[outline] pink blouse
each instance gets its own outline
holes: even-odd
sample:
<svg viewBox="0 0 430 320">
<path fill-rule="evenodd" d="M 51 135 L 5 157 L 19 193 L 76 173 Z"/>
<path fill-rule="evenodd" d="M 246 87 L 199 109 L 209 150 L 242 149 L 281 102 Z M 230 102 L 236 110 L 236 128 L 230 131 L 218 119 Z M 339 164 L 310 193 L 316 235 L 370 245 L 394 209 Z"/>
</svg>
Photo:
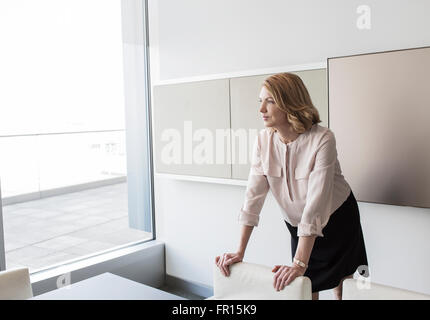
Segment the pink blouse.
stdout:
<svg viewBox="0 0 430 320">
<path fill-rule="evenodd" d="M 322 230 L 328 222 L 330 216 L 347 198 L 352 190 L 342 174 L 340 165 L 337 157 L 336 142 L 334 134 L 330 129 L 314 124 L 310 129 L 300 135 L 293 141 L 287 144 L 283 143 L 276 132 L 271 132 L 269 128 L 262 129 L 256 138 L 254 145 L 250 171 L 245 196 L 245 200 L 238 217 L 239 223 L 243 225 L 258 226 L 260 213 L 269 189 L 280 206 L 283 218 L 292 225 L 298 227 L 297 236 L 304 236 L 315 235 L 323 237 Z"/>
</svg>

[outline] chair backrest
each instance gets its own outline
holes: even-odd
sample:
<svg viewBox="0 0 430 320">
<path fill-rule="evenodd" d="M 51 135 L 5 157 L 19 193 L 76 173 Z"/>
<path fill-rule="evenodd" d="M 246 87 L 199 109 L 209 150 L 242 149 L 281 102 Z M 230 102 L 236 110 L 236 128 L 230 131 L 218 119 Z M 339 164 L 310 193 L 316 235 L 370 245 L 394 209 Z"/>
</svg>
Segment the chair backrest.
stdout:
<svg viewBox="0 0 430 320">
<path fill-rule="evenodd" d="M 342 299 L 347 300 L 430 300 L 430 295 L 428 295 L 411 291 L 370 282 L 371 283 L 365 283 L 358 279 L 345 279 L 343 282 L 343 286 Z"/>
<path fill-rule="evenodd" d="M 274 273 L 270 267 L 252 263 L 241 262 L 230 265 L 230 274 L 227 278 L 222 274 L 218 267 L 214 265 L 213 273 L 214 289 L 214 295 L 208 299 L 231 300 L 312 300 L 311 282 L 308 277 L 301 276 L 297 278 L 282 290 L 278 291 L 273 287 L 273 283 Z"/>
<path fill-rule="evenodd" d="M 18 268 L 0 272 L 0 300 L 22 300 L 27 299 L 33 297 L 33 295 L 28 268 Z"/>
</svg>

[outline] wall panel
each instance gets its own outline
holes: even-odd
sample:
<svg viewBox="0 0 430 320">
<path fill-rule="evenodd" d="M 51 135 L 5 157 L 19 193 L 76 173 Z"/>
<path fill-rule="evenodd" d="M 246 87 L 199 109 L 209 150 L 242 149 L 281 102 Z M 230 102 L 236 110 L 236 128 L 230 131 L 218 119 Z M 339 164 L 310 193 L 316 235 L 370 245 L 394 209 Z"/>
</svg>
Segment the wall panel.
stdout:
<svg viewBox="0 0 430 320">
<path fill-rule="evenodd" d="M 353 190 L 357 200 L 377 203 L 423 207 L 430 208 L 430 150 L 429 146 L 430 130 L 429 122 L 430 116 L 430 47 L 334 58 L 328 59 L 329 85 L 329 124 L 336 137 L 340 163 L 345 177 Z"/>
<path fill-rule="evenodd" d="M 224 178 L 231 178 L 231 173 L 229 135 L 230 120 L 229 101 L 229 84 L 228 79 L 215 80 L 156 86 L 153 89 L 154 131 L 155 131 L 154 140 L 155 162 L 156 172 L 165 173 Z M 217 132 L 226 133 L 223 139 L 217 137 Z M 216 156 L 224 158 L 219 160 Z M 217 147 L 217 141 L 221 147 Z"/>
</svg>

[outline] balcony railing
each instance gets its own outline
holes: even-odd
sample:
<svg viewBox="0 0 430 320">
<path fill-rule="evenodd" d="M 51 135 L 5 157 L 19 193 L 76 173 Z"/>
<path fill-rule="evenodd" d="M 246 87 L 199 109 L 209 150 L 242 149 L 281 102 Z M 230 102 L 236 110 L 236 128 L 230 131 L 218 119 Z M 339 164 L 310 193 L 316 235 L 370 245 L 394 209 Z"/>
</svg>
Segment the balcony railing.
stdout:
<svg viewBox="0 0 430 320">
<path fill-rule="evenodd" d="M 121 177 L 126 178 L 125 129 L 109 130 L 27 134 L 0 135 L 0 176 L 2 189 L 3 205 L 8 204 L 8 199 L 19 196 L 32 195 L 37 195 L 41 198 L 43 192 L 50 190 L 60 190 L 68 187 L 93 183 Z"/>
</svg>

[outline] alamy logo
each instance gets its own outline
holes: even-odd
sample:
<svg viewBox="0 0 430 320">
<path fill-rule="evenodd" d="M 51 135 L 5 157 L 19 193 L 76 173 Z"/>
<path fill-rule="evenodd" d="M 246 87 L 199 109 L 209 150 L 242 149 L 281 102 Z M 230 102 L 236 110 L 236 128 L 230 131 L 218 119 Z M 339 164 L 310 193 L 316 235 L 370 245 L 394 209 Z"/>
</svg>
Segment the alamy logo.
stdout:
<svg viewBox="0 0 430 320">
<path fill-rule="evenodd" d="M 369 269 L 367 265 L 361 265 L 357 268 L 357 272 L 359 273 L 359 276 L 356 283 L 357 287 L 357 289 L 371 289 L 371 285 Z"/>
<path fill-rule="evenodd" d="M 71 274 L 70 272 L 59 276 L 56 282 L 57 288 L 63 288 L 70 289 L 71 285 Z"/>
<path fill-rule="evenodd" d="M 370 6 L 366 5 L 360 5 L 359 7 L 358 5 L 356 12 L 361 15 L 357 18 L 356 24 L 357 28 L 361 30 L 367 29 L 370 30 L 371 28 L 371 11 Z"/>
<path fill-rule="evenodd" d="M 161 150 L 161 160 L 163 164 L 240 164 L 247 164 L 252 155 L 251 153 L 258 131 L 257 129 L 238 129 L 234 130 L 230 129 L 216 129 L 214 134 L 211 130 L 204 128 L 198 129 L 193 131 L 192 125 L 192 121 L 184 121 L 183 131 L 171 128 L 163 130 L 161 136 L 161 141 L 165 142 Z"/>
</svg>

